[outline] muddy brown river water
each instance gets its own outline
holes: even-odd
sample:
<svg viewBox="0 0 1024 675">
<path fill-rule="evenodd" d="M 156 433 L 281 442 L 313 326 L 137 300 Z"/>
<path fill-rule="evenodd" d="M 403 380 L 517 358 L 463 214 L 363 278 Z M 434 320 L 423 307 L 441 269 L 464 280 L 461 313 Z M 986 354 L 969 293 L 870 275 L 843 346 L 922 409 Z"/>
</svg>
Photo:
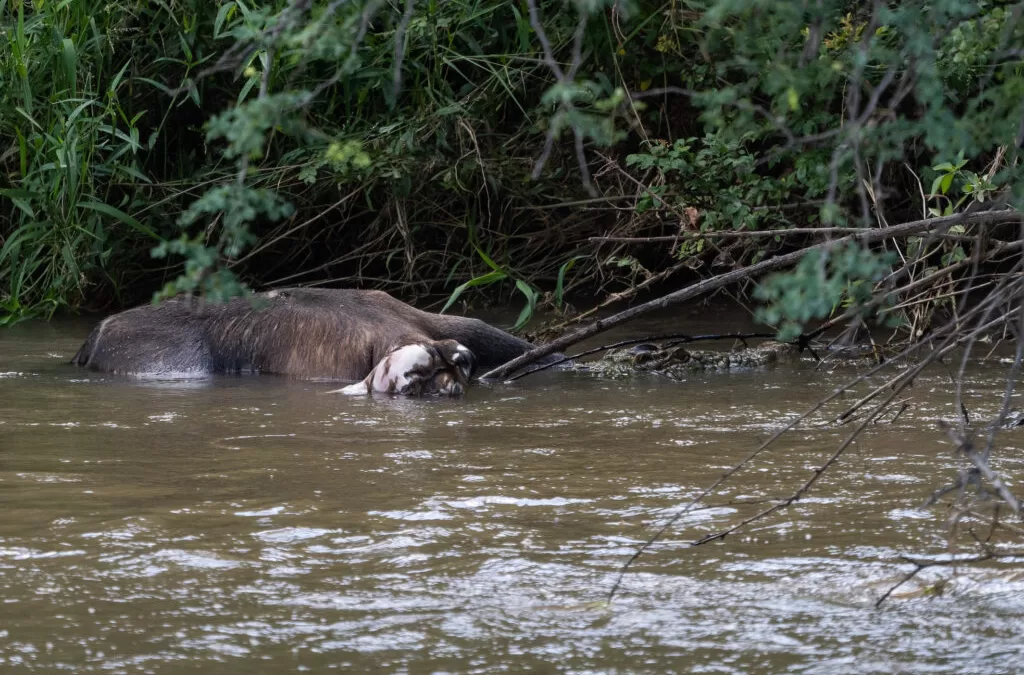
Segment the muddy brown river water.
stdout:
<svg viewBox="0 0 1024 675">
<path fill-rule="evenodd" d="M 931 569 L 877 610 L 874 601 L 910 568 L 893 561 L 899 554 L 943 555 L 945 509 L 920 507 L 929 493 L 952 478 L 954 461 L 934 422 L 955 416 L 946 373 L 939 370 L 920 379 L 912 392 L 914 407 L 892 424 L 873 427 L 803 502 L 718 544 L 688 549 L 687 542 L 752 512 L 749 502 L 788 495 L 830 453 L 846 429 L 800 430 L 685 518 L 632 569 L 612 606 L 601 605 L 621 564 L 658 524 L 776 429 L 852 374 L 816 372 L 806 361 L 753 372 L 703 375 L 678 384 L 653 376 L 614 382 L 571 371 L 533 376 L 511 385 L 473 388 L 463 400 L 407 400 L 324 395 L 329 384 L 269 377 L 221 377 L 199 382 L 135 382 L 79 371 L 66 364 L 88 331 L 90 321 L 22 324 L 0 334 L 0 673 L 284 673 L 289 672 L 436 673 L 1024 673 L 1024 560 L 961 570 Z M 973 367 L 966 402 L 979 415 L 999 409 L 1001 365 Z M 1002 435 L 999 467 L 1018 485 L 1024 474 L 1023 430 Z M 939 578 L 954 579 L 937 598 L 915 592 Z M 664 318 L 631 331 L 672 330 Z"/>
</svg>

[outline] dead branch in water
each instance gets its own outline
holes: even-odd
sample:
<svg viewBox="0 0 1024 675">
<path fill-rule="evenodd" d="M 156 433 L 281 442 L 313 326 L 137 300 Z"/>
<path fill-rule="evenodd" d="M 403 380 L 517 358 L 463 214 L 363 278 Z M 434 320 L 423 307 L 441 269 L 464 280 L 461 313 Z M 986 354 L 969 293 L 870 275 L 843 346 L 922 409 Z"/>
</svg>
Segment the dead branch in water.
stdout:
<svg viewBox="0 0 1024 675">
<path fill-rule="evenodd" d="M 515 381 L 534 373 L 538 372 L 593 354 L 623 347 L 653 342 L 670 342 L 670 344 L 687 344 L 697 342 L 729 339 L 745 341 L 747 339 L 772 339 L 776 336 L 771 333 L 747 332 L 749 333 L 735 333 L 696 335 L 674 334 L 651 336 L 624 340 L 586 350 L 525 371 L 508 378 L 507 382 Z"/>
<path fill-rule="evenodd" d="M 966 213 L 914 221 L 893 226 L 858 232 L 838 239 L 809 246 L 795 252 L 771 258 L 747 267 L 735 270 L 700 281 L 682 289 L 600 320 L 562 337 L 540 346 L 484 374 L 483 379 L 505 378 L 517 370 L 539 359 L 653 311 L 669 307 L 744 280 L 755 278 L 765 273 L 790 267 L 811 251 L 822 250 L 847 242 L 866 244 L 928 232 L 941 232 L 955 225 L 987 225 L 1020 221 L 1020 215 L 1015 212 L 990 211 L 978 213 Z"/>
</svg>

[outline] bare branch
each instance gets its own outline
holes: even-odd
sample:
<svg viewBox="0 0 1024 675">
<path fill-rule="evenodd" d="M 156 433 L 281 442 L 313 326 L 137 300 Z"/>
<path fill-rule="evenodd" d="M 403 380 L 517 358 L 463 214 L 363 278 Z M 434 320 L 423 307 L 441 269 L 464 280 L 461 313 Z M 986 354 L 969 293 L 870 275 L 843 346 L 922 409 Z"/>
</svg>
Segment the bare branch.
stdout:
<svg viewBox="0 0 1024 675">
<path fill-rule="evenodd" d="M 573 35 L 571 61 L 568 71 L 564 71 L 555 59 L 551 43 L 540 20 L 536 0 L 528 0 L 529 21 L 542 46 L 543 61 L 552 72 L 559 85 L 567 86 L 572 83 L 582 62 L 582 47 L 588 15 L 579 7 L 577 25 Z M 568 116 L 576 109 L 571 101 L 564 100 L 559 103 L 559 111 L 553 119 L 545 139 L 544 149 L 535 164 L 531 175 L 534 180 L 538 179 L 550 158 L 554 145 L 555 137 L 561 128 L 559 115 Z M 595 198 L 599 194 L 593 183 L 585 154 L 583 134 L 577 125 L 573 125 L 575 153 L 583 184 L 588 193 Z"/>
<path fill-rule="evenodd" d="M 792 253 L 768 259 L 745 268 L 735 270 L 703 280 L 680 290 L 598 321 L 577 331 L 534 349 L 484 374 L 484 378 L 503 378 L 525 365 L 585 339 L 627 322 L 649 312 L 688 300 L 739 281 L 756 277 L 770 271 L 792 266 L 811 250 L 822 250 L 841 242 L 856 242 L 865 244 L 890 238 L 930 231 L 941 231 L 958 224 L 991 224 L 1018 221 L 1021 215 L 1010 212 L 982 212 L 973 214 L 963 214 L 917 221 L 860 232 L 833 241 L 813 245 Z"/>
<path fill-rule="evenodd" d="M 584 140 L 583 136 L 579 130 L 574 127 L 575 147 L 576 155 L 584 186 L 588 193 L 593 197 L 598 197 L 598 192 L 592 183 L 591 175 L 588 167 L 584 149 Z"/>
<path fill-rule="evenodd" d="M 747 332 L 745 333 L 734 333 L 699 335 L 676 334 L 660 335 L 628 339 L 586 350 L 525 371 L 509 378 L 508 382 L 515 381 L 534 373 L 543 371 L 574 360 L 601 352 L 633 345 L 656 342 L 663 342 L 675 345 L 706 341 L 716 341 L 728 339 L 745 341 L 747 339 L 774 339 L 774 334 L 770 333 Z"/>
<path fill-rule="evenodd" d="M 527 0 L 530 24 L 541 43 L 544 62 L 553 73 L 559 82 L 564 82 L 566 78 L 564 73 L 554 57 L 552 47 L 546 32 L 543 27 L 539 18 L 539 13 L 537 7 L 536 0 Z"/>
</svg>

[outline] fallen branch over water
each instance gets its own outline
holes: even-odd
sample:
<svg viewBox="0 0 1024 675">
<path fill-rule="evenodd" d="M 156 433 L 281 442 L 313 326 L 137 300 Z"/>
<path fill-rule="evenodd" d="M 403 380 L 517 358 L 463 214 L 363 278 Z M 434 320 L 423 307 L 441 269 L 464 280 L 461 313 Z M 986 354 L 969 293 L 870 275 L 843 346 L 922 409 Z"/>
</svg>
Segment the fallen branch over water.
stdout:
<svg viewBox="0 0 1024 675">
<path fill-rule="evenodd" d="M 811 251 L 822 250 L 847 242 L 867 244 L 929 232 L 941 232 L 955 225 L 991 225 L 1021 221 L 1020 213 L 1006 211 L 991 211 L 978 213 L 965 213 L 916 221 L 859 232 L 833 240 L 812 245 L 791 253 L 768 259 L 747 267 L 735 270 L 700 281 L 680 290 L 631 308 L 607 318 L 598 320 L 591 324 L 536 348 L 484 374 L 483 379 L 503 379 L 519 369 L 539 359 L 648 313 L 690 300 L 715 290 L 774 271 L 790 267 Z"/>
<path fill-rule="evenodd" d="M 660 335 L 629 339 L 597 347 L 580 352 L 525 371 L 511 377 L 507 381 L 511 382 L 541 371 L 596 353 L 644 343 L 661 342 L 668 342 L 667 346 L 681 344 L 688 344 L 705 341 L 715 341 L 729 339 L 745 341 L 747 339 L 772 339 L 776 336 L 771 333 L 747 332 L 749 333 L 737 333 L 694 335 L 676 334 Z"/>
</svg>

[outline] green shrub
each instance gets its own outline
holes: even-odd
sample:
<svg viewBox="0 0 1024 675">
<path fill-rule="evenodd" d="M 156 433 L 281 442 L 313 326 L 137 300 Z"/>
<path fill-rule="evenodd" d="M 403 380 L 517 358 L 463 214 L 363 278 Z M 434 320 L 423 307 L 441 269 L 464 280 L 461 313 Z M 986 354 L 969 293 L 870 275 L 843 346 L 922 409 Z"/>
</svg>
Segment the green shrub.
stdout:
<svg viewBox="0 0 1024 675">
<path fill-rule="evenodd" d="M 641 255 L 589 242 L 590 236 L 610 234 L 642 235 L 873 224 L 882 212 L 892 221 L 918 215 L 920 189 L 944 172 L 930 169 L 961 155 L 955 190 L 974 184 L 988 196 L 1010 185 L 1021 200 L 1017 143 L 1024 85 L 1017 55 L 1024 38 L 1017 13 L 995 2 L 882 3 L 709 0 L 686 3 L 538 2 L 535 15 L 552 51 L 545 55 L 526 0 L 313 3 L 178 0 L 97 4 L 84 0 L 0 0 L 0 29 L 12 48 L 0 52 L 0 302 L 12 318 L 59 307 L 134 302 L 158 289 L 228 296 L 256 284 L 343 282 L 414 294 L 488 289 L 523 296 L 529 313 L 545 296 L 560 305 L 573 290 L 622 287 L 681 258 L 690 269 L 715 258 L 745 264 L 795 243 L 790 237 L 743 239 L 723 248 L 701 239 Z M 986 169 L 1000 147 L 1008 149 L 992 173 Z M 930 194 L 929 208 L 949 207 Z"/>
</svg>

